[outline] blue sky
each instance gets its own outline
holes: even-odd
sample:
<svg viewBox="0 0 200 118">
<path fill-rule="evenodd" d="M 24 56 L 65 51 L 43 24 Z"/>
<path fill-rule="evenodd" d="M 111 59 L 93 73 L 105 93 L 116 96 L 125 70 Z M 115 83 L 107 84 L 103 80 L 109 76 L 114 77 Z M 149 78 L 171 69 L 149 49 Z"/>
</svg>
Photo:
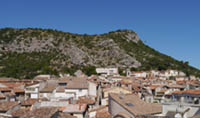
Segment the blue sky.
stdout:
<svg viewBox="0 0 200 118">
<path fill-rule="evenodd" d="M 34 27 L 45 28 L 49 28 L 61 30 L 66 32 L 79 33 L 96 34 L 108 32 L 113 30 L 122 29 L 130 29 L 136 31 L 139 35 L 142 40 L 155 49 L 163 53 L 173 57 L 180 60 L 189 61 L 190 65 L 200 68 L 200 7 L 200 0 L 194 0 L 190 1 L 188 0 L 2 0 L 0 3 L 0 28 L 8 27 L 21 28 Z"/>
</svg>

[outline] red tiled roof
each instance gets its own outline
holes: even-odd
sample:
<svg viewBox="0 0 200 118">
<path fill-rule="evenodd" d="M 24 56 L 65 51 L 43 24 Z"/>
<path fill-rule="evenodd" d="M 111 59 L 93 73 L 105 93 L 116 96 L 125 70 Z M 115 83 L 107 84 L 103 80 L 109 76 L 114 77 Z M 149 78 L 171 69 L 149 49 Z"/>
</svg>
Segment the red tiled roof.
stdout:
<svg viewBox="0 0 200 118">
<path fill-rule="evenodd" d="M 24 93 L 25 92 L 24 89 L 14 88 L 13 91 L 15 93 Z"/>
<path fill-rule="evenodd" d="M 95 102 L 96 101 L 88 98 L 78 98 L 80 99 L 76 102 L 79 104 L 94 104 Z"/>
<path fill-rule="evenodd" d="M 8 101 L 10 102 L 7 101 L 5 102 L 0 102 L 0 111 L 7 111 L 17 105 L 18 105 L 18 102 L 12 102 Z"/>
<path fill-rule="evenodd" d="M 101 112 L 97 112 L 96 117 L 97 118 L 111 118 L 111 116 L 109 112 L 107 111 L 103 111 Z"/>
<path fill-rule="evenodd" d="M 21 102 L 21 105 L 28 106 L 26 105 L 30 106 L 28 105 L 33 105 L 34 103 L 38 101 L 38 99 L 28 99 L 26 100 Z"/>
<path fill-rule="evenodd" d="M 137 116 L 138 115 L 142 115 L 155 114 L 162 113 L 162 105 L 159 104 L 147 103 L 142 100 L 137 96 L 133 94 L 128 95 L 114 94 L 110 94 L 110 98 L 120 105 L 121 106 L 126 110 L 133 114 Z"/>
<path fill-rule="evenodd" d="M 2 83 L 5 85 L 10 88 L 18 87 L 24 85 L 24 83 L 15 83 L 10 82 L 6 83 Z"/>
<path fill-rule="evenodd" d="M 6 87 L 7 88 L 0 88 L 0 91 L 7 92 L 11 92 L 11 89 Z"/>
<path fill-rule="evenodd" d="M 42 108 L 34 109 L 34 110 L 27 113 L 22 117 L 24 118 L 52 118 L 53 115 L 57 112 L 58 112 L 58 108 L 52 107 L 40 107 Z"/>
<path fill-rule="evenodd" d="M 173 94 L 198 94 L 196 95 L 200 94 L 200 90 L 187 90 L 183 91 L 175 91 L 171 93 Z"/>
<path fill-rule="evenodd" d="M 10 114 L 14 117 L 22 117 L 24 115 L 28 112 L 29 112 L 29 109 L 19 109 L 15 111 Z"/>
</svg>

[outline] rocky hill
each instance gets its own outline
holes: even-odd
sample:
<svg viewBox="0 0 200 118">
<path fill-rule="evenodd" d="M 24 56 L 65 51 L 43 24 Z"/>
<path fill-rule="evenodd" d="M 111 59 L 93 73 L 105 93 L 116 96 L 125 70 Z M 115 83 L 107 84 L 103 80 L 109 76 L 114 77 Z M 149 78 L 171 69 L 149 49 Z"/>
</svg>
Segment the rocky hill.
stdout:
<svg viewBox="0 0 200 118">
<path fill-rule="evenodd" d="M 119 30 L 103 34 L 97 35 L 91 35 L 83 34 L 83 35 L 64 32 L 55 30 L 47 29 L 35 29 L 31 28 L 23 29 L 5 28 L 0 30 L 0 76 L 3 76 L 19 78 L 31 78 L 38 74 L 52 74 L 57 75 L 60 73 L 68 73 L 73 74 L 76 70 L 80 69 L 88 75 L 93 74 L 96 67 L 120 67 L 120 72 L 124 69 L 129 68 L 132 70 L 145 70 L 156 69 L 160 70 L 173 69 L 177 69 L 183 71 L 189 75 L 191 74 L 199 76 L 200 75 L 200 71 L 193 67 L 189 66 L 187 62 L 179 61 L 174 59 L 169 56 L 164 55 L 146 45 L 140 40 L 138 36 L 134 31 L 128 30 Z"/>
</svg>

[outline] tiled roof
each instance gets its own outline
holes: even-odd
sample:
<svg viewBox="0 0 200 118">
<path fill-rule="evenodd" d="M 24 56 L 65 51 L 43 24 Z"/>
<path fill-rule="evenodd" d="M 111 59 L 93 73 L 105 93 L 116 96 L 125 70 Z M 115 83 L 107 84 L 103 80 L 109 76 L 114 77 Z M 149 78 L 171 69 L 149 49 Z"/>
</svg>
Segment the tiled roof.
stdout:
<svg viewBox="0 0 200 118">
<path fill-rule="evenodd" d="M 80 78 L 72 78 L 74 79 L 70 79 L 72 80 L 68 82 L 66 88 L 69 89 L 87 89 L 88 87 L 88 83 L 86 79 Z"/>
<path fill-rule="evenodd" d="M 109 112 L 107 111 L 103 111 L 101 112 L 97 112 L 96 114 L 96 118 L 111 118 L 111 116 Z"/>
<path fill-rule="evenodd" d="M 34 109 L 34 110 L 27 113 L 22 117 L 24 118 L 52 118 L 53 115 L 57 112 L 58 112 L 58 108 L 54 107 L 40 107 L 42 108 Z"/>
<path fill-rule="evenodd" d="M 76 116 L 72 116 L 72 115 L 60 112 L 59 113 L 59 114 L 57 118 L 78 118 Z"/>
<path fill-rule="evenodd" d="M 164 85 L 151 85 L 149 86 L 150 88 L 151 89 L 153 90 L 159 87 L 162 87 Z"/>
<path fill-rule="evenodd" d="M 11 92 L 4 93 L 5 96 L 9 96 L 10 97 L 15 96 L 15 93 Z"/>
<path fill-rule="evenodd" d="M 65 92 L 65 87 L 60 86 L 60 87 L 57 88 L 56 92 Z"/>
<path fill-rule="evenodd" d="M 26 91 L 24 89 L 14 88 L 13 91 L 15 93 L 24 93 Z"/>
<path fill-rule="evenodd" d="M 39 92 L 41 93 L 46 93 L 53 92 L 56 88 L 58 86 L 54 85 L 48 85 Z"/>
<path fill-rule="evenodd" d="M 77 103 L 82 104 L 90 104 L 88 105 L 93 104 L 96 103 L 94 102 L 96 101 L 88 98 L 79 98 L 79 101 L 78 99 Z"/>
<path fill-rule="evenodd" d="M 10 114 L 14 117 L 22 117 L 24 115 L 28 112 L 29 112 L 29 109 L 19 109 L 15 111 Z"/>
<path fill-rule="evenodd" d="M 30 86 L 38 84 L 40 82 L 33 81 L 35 82 L 25 83 L 26 86 Z"/>
<path fill-rule="evenodd" d="M 16 82 L 18 83 L 8 82 L 7 83 L 3 83 L 4 85 L 10 88 L 18 87 L 24 85 L 24 83 Z"/>
<path fill-rule="evenodd" d="M 0 102 L 0 111 L 7 111 L 17 105 L 18 105 L 18 102 L 12 102 L 8 101 L 10 102 L 7 101 L 5 102 Z"/>
<path fill-rule="evenodd" d="M 200 90 L 186 90 L 182 91 L 175 91 L 171 93 L 173 94 L 194 94 L 199 95 L 200 94 Z"/>
<path fill-rule="evenodd" d="M 29 106 L 34 104 L 34 103 L 38 101 L 38 99 L 28 99 L 23 101 L 22 100 L 21 105 L 25 106 Z"/>
<path fill-rule="evenodd" d="M 6 87 L 7 88 L 0 88 L 0 91 L 5 92 L 11 92 L 11 89 Z"/>
<path fill-rule="evenodd" d="M 110 97 L 125 109 L 133 114 L 137 116 L 138 115 L 147 115 L 161 113 L 162 111 L 162 106 L 159 104 L 157 104 L 147 103 L 142 100 L 137 96 L 133 94 L 127 95 L 114 94 L 110 94 Z"/>
</svg>

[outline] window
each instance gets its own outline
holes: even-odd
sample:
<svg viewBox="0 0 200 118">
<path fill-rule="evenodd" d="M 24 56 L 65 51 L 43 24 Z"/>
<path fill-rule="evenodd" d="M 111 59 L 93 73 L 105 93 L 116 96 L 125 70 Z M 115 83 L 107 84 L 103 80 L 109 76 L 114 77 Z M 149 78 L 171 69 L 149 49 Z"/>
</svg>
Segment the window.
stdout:
<svg viewBox="0 0 200 118">
<path fill-rule="evenodd" d="M 79 89 L 79 92 L 82 92 L 82 89 Z"/>
</svg>

